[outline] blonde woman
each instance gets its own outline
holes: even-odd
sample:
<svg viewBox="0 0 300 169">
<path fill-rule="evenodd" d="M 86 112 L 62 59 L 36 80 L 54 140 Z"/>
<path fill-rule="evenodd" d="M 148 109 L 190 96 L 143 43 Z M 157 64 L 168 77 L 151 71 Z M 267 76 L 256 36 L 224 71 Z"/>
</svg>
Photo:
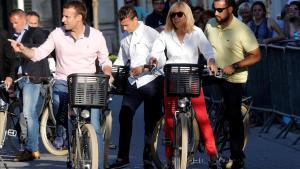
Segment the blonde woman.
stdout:
<svg viewBox="0 0 300 169">
<path fill-rule="evenodd" d="M 202 30 L 198 27 L 194 26 L 194 19 L 190 7 L 184 2 L 177 2 L 172 5 L 167 16 L 165 29 L 154 43 L 151 53 L 150 63 L 163 64 L 158 62 L 164 59 L 158 57 L 166 48 L 167 52 L 167 59 L 166 64 L 174 63 L 191 64 L 197 64 L 200 52 L 203 54 L 207 61 L 208 66 L 214 71 L 216 70 L 215 61 L 215 55 L 213 50 Z M 206 151 L 213 161 L 210 162 L 209 168 L 212 169 L 217 168 L 215 160 L 217 155 L 217 151 L 213 133 L 207 113 L 202 89 L 200 96 L 196 98 L 191 98 L 192 105 L 195 111 L 197 121 L 198 121 L 205 145 Z M 177 97 L 170 97 L 165 95 L 164 98 L 165 107 L 164 107 L 166 122 L 166 126 L 165 131 L 166 135 L 165 137 L 172 140 L 173 122 L 173 114 L 175 111 L 175 107 L 177 101 Z M 166 156 L 171 162 L 172 152 L 172 147 L 166 145 Z"/>
</svg>

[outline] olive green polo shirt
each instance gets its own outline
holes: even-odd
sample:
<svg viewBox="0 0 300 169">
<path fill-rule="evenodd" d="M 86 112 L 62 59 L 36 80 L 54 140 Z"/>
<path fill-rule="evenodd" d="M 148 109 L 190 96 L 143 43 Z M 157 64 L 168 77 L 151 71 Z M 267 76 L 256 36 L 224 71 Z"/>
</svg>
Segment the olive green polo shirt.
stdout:
<svg viewBox="0 0 300 169">
<path fill-rule="evenodd" d="M 206 26 L 205 33 L 213 48 L 216 54 L 216 63 L 218 67 L 223 68 L 234 63 L 244 59 L 246 54 L 258 48 L 259 46 L 255 37 L 250 28 L 235 17 L 234 16 L 232 22 L 226 28 L 222 29 L 220 25 L 217 22 L 215 18 L 211 19 Z M 247 69 L 243 69 L 237 71 L 233 74 L 226 77 L 226 80 L 233 83 L 246 83 L 248 74 Z"/>
</svg>

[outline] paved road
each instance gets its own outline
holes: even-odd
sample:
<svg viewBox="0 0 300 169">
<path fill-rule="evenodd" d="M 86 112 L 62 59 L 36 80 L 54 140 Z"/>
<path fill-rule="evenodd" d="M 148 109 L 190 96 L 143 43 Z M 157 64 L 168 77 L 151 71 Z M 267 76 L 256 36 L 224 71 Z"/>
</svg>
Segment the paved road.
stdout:
<svg viewBox="0 0 300 169">
<path fill-rule="evenodd" d="M 290 133 L 286 139 L 273 139 L 279 131 L 280 125 L 272 128 L 268 134 L 259 134 L 259 128 L 252 128 L 251 131 L 248 144 L 246 148 L 246 169 L 300 169 L 300 142 L 296 145 L 292 146 L 291 144 L 298 135 L 291 134 Z M 5 163 L 7 164 L 8 168 L 15 169 L 19 168 L 26 169 L 61 169 L 66 168 L 66 157 L 59 157 L 48 154 L 41 145 L 42 156 L 41 159 L 30 162 L 12 162 L 11 159 L 13 153 L 6 147 L 0 151 Z M 130 159 L 131 163 L 129 169 L 142 169 L 142 158 L 143 136 L 143 117 L 140 109 L 139 108 L 134 120 L 134 128 L 132 142 Z M 113 130 L 112 143 L 118 144 L 118 117 L 119 107 L 121 99 L 118 97 L 114 98 L 113 113 L 114 120 L 113 123 Z M 201 168 L 205 169 L 208 168 L 204 159 L 203 163 L 194 165 L 188 168 Z M 116 150 L 110 150 L 109 163 L 113 162 L 116 157 Z M 205 155 L 201 154 L 201 158 L 206 158 Z M 0 168 L 3 166 L 2 163 Z"/>
</svg>

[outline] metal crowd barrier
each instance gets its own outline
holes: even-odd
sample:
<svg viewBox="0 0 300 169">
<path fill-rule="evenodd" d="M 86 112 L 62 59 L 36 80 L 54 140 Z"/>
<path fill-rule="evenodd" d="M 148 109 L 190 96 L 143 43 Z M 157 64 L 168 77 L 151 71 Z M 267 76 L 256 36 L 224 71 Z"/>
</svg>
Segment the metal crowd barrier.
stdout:
<svg viewBox="0 0 300 169">
<path fill-rule="evenodd" d="M 300 74 L 297 72 L 300 72 L 300 47 L 296 47 L 286 46 L 286 47 L 274 45 L 260 45 L 262 57 L 261 61 L 257 64 L 249 68 L 249 75 L 247 85 L 247 94 L 253 97 L 254 103 L 253 109 L 256 110 L 271 112 L 269 118 L 265 121 L 261 131 L 267 133 L 279 114 L 282 117 L 287 117 L 290 119 L 288 123 L 278 134 L 275 138 L 279 138 L 282 134 L 284 139 L 292 127 L 297 126 L 297 124 L 300 120 Z M 292 144 L 296 144 L 300 139 L 299 136 Z"/>
</svg>

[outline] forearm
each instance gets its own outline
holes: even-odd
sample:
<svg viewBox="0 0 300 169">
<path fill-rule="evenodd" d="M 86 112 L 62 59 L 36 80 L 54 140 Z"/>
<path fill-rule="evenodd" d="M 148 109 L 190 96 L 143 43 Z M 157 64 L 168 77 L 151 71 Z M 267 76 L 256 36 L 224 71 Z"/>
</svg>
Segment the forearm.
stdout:
<svg viewBox="0 0 300 169">
<path fill-rule="evenodd" d="M 245 58 L 245 59 L 242 60 L 234 63 L 232 64 L 235 69 L 241 69 L 246 68 L 250 66 L 255 64 L 255 63 L 259 62 L 261 58 L 260 52 L 259 48 L 258 50 L 256 50 L 248 54 Z"/>
<path fill-rule="evenodd" d="M 24 47 L 20 50 L 20 51 L 24 56 L 30 59 L 32 59 L 35 55 L 34 50 L 30 48 Z"/>
</svg>

